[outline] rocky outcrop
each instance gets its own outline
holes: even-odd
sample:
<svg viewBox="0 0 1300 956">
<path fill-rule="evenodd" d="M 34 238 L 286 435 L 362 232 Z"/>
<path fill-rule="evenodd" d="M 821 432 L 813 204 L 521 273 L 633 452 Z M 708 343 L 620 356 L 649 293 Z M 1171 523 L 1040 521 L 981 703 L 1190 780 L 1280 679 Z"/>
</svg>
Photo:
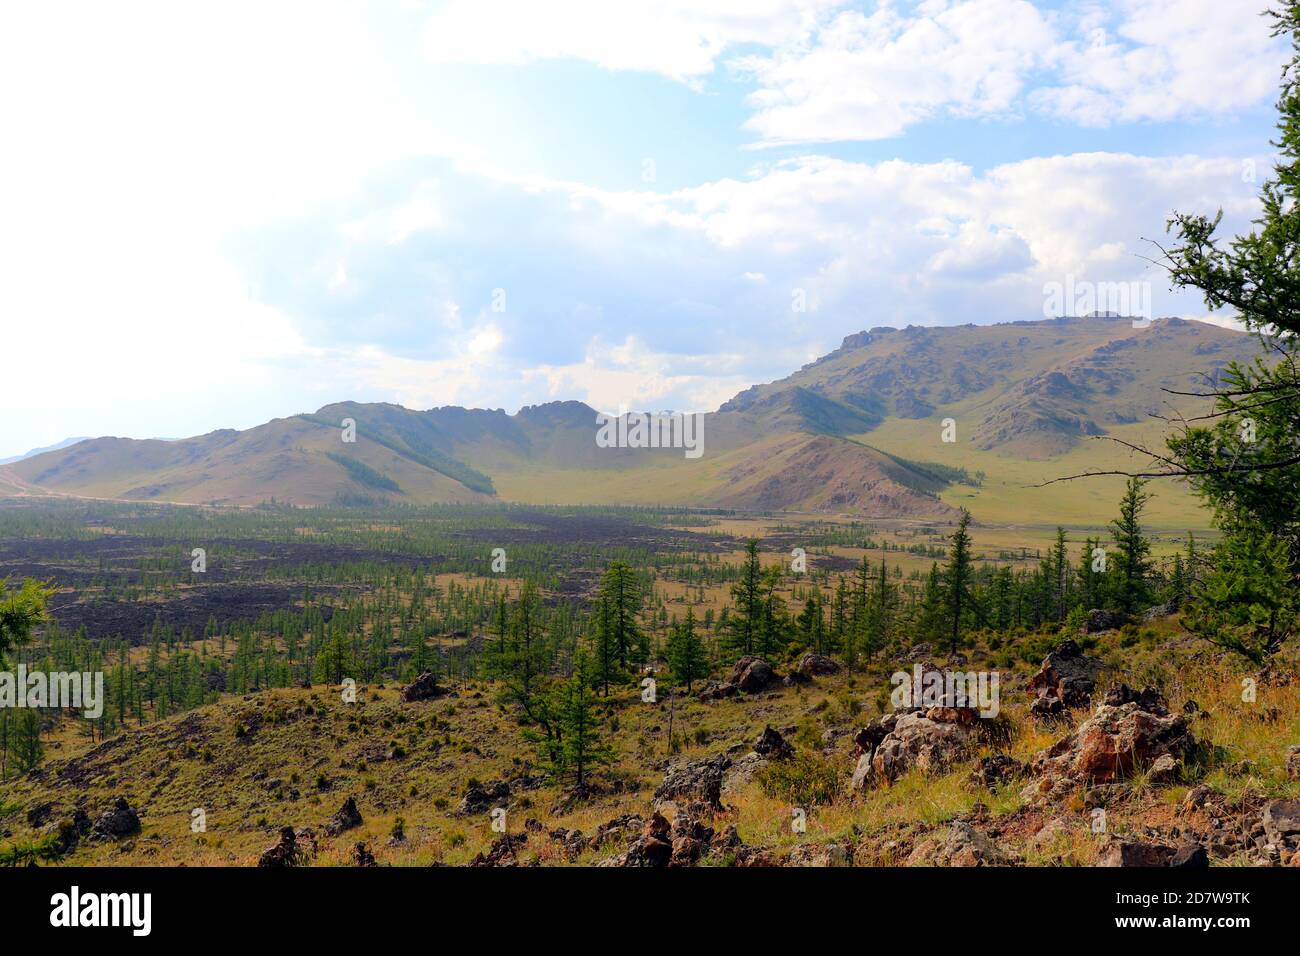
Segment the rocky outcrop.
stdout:
<svg viewBox="0 0 1300 956">
<path fill-rule="evenodd" d="M 911 866 L 975 867 L 986 866 L 1019 866 L 1022 861 L 1018 854 L 1000 847 L 989 835 L 978 830 L 965 821 L 954 821 L 944 835 L 925 840 L 911 853 L 906 862 Z"/>
<path fill-rule="evenodd" d="M 464 797 L 453 812 L 459 816 L 476 815 L 484 813 L 493 808 L 506 805 L 511 793 L 510 784 L 504 780 L 498 780 L 485 784 L 473 784 L 468 788 Z"/>
<path fill-rule="evenodd" d="M 354 797 L 349 796 L 336 813 L 325 825 L 324 830 L 327 835 L 335 836 L 361 825 L 363 821 Z"/>
<path fill-rule="evenodd" d="M 756 656 L 745 656 L 736 661 L 727 677 L 720 683 L 712 683 L 699 695 L 702 701 L 718 699 L 733 696 L 740 691 L 749 694 L 757 693 L 767 688 L 777 681 L 776 673 L 768 662 Z"/>
<path fill-rule="evenodd" d="M 725 772 L 731 764 L 731 759 L 723 753 L 714 757 L 696 761 L 678 764 L 670 768 L 655 793 L 655 801 L 701 801 L 712 809 L 722 810 L 721 791 Z"/>
<path fill-rule="evenodd" d="M 1182 760 L 1191 755 L 1197 746 L 1185 716 L 1144 710 L 1140 703 L 1133 701 L 1119 705 L 1103 704 L 1073 732 L 1037 755 L 1031 763 L 1031 771 L 1035 778 L 1023 792 L 1024 799 L 1057 799 L 1078 788 L 1121 781 L 1138 770 L 1151 767 L 1165 754 L 1176 760 Z"/>
<path fill-rule="evenodd" d="M 816 677 L 834 675 L 840 671 L 840 664 L 828 657 L 810 652 L 804 654 L 796 664 L 794 674 L 804 681 L 811 680 Z"/>
<path fill-rule="evenodd" d="M 794 754 L 794 748 L 782 736 L 768 724 L 753 746 L 754 752 L 768 759 L 786 759 Z"/>
<path fill-rule="evenodd" d="M 1052 702 L 1060 702 L 1055 710 L 1084 707 L 1089 706 L 1098 678 L 1106 666 L 1100 659 L 1086 655 L 1073 640 L 1066 640 L 1053 649 L 1045 658 L 1038 672 L 1031 677 L 1028 686 L 1030 693 L 1036 698 L 1034 706 L 1045 712 L 1039 716 L 1051 716 Z"/>
<path fill-rule="evenodd" d="M 1264 835 L 1268 842 L 1278 853 L 1295 854 L 1300 855 L 1300 799 L 1270 801 L 1264 808 L 1261 819 Z"/>
<path fill-rule="evenodd" d="M 140 821 L 137 813 L 124 798 L 119 796 L 114 801 L 110 809 L 104 812 L 94 824 L 93 829 L 94 835 L 105 838 L 120 838 L 140 832 Z"/>
<path fill-rule="evenodd" d="M 1285 768 L 1288 778 L 1294 780 L 1300 780 L 1300 745 L 1289 747 L 1285 759 Z"/>
<path fill-rule="evenodd" d="M 980 758 L 969 779 L 973 786 L 991 789 L 997 786 L 1022 777 L 1026 774 L 1028 767 L 1006 754 L 996 754 Z"/>
<path fill-rule="evenodd" d="M 885 783 L 891 783 L 913 768 L 928 774 L 940 773 L 967 756 L 980 739 L 975 714 L 967 708 L 936 708 L 924 711 L 914 710 L 889 713 L 873 721 L 854 736 L 859 758 L 850 783 L 855 790 L 867 789 Z"/>
<path fill-rule="evenodd" d="M 1092 609 L 1087 612 L 1082 628 L 1083 633 L 1088 634 L 1117 629 L 1125 625 L 1126 619 L 1122 613 L 1105 609 Z"/>
<path fill-rule="evenodd" d="M 527 833 L 516 835 L 504 835 L 497 839 L 486 852 L 478 854 L 469 865 L 475 867 L 511 867 L 519 865 L 518 850 L 528 841 Z"/>
<path fill-rule="evenodd" d="M 286 825 L 280 831 L 278 842 L 262 852 L 257 866 L 266 868 L 289 867 L 305 865 L 316 851 L 316 846 L 313 832 L 309 829 L 296 830 Z"/>
<path fill-rule="evenodd" d="M 405 702 L 414 702 L 432 699 L 446 695 L 449 691 L 438 684 L 434 675 L 430 672 L 422 672 L 411 684 L 404 686 L 401 690 L 401 699 Z"/>
</svg>

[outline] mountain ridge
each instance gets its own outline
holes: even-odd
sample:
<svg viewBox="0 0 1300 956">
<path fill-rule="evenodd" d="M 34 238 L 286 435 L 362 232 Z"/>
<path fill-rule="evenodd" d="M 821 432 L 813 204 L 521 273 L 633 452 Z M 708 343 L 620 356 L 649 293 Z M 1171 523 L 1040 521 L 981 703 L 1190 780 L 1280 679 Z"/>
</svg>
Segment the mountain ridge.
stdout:
<svg viewBox="0 0 1300 956">
<path fill-rule="evenodd" d="M 598 411 L 580 400 L 563 400 L 521 407 L 517 412 L 446 405 L 419 411 L 391 403 L 337 402 L 240 431 L 226 428 L 172 442 L 96 437 L 0 467 L 0 482 L 21 492 L 222 505 L 253 505 L 272 500 L 299 505 L 475 502 L 514 498 L 501 494 L 501 482 L 537 501 L 601 500 L 602 495 L 637 503 L 951 517 L 957 509 L 940 495 L 963 480 L 963 456 L 989 451 L 1022 460 L 1050 462 L 1077 449 L 1084 440 L 1141 424 L 1171 405 L 1166 389 L 1182 390 L 1234 360 L 1247 361 L 1258 353 L 1258 343 L 1247 334 L 1173 317 L 1135 328 L 1128 319 L 1097 316 L 952 327 L 873 328 L 845 335 L 840 347 L 775 382 L 754 384 L 703 417 L 705 461 L 686 462 L 680 449 L 603 448 L 595 440 Z M 926 436 L 922 455 L 873 436 L 891 430 Z M 932 418 L 960 423 L 959 448 L 944 446 Z M 356 442 L 340 441 L 344 420 L 356 422 Z"/>
</svg>

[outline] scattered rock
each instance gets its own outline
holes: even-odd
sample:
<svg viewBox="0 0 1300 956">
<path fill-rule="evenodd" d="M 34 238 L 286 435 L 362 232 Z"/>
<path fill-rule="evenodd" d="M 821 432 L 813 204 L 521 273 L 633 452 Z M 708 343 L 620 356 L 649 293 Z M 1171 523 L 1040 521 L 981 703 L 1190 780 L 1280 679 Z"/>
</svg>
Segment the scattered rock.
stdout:
<svg viewBox="0 0 1300 956">
<path fill-rule="evenodd" d="M 1264 808 L 1261 821 L 1264 835 L 1269 843 L 1280 850 L 1285 849 L 1293 850 L 1300 846 L 1300 799 L 1270 801 Z"/>
<path fill-rule="evenodd" d="M 1107 690 L 1104 699 L 1104 704 L 1111 706 L 1120 706 L 1130 703 L 1135 703 L 1144 711 L 1164 716 L 1168 714 L 1167 704 L 1162 694 L 1155 688 L 1148 686 L 1139 692 L 1134 690 L 1126 684 L 1121 683 Z"/>
<path fill-rule="evenodd" d="M 1166 753 L 1158 757 L 1147 772 L 1147 780 L 1154 785 L 1162 786 L 1176 783 L 1180 775 L 1179 761 L 1171 754 Z"/>
<path fill-rule="evenodd" d="M 1293 780 L 1300 780 L 1300 745 L 1294 745 L 1288 748 L 1285 760 L 1285 768 L 1288 777 Z"/>
<path fill-rule="evenodd" d="M 668 820 L 659 813 L 655 813 L 644 825 L 641 835 L 620 859 L 620 865 L 627 867 L 662 867 L 668 865 L 673 855 L 672 832 Z"/>
<path fill-rule="evenodd" d="M 830 844 L 799 844 L 790 854 L 786 861 L 786 866 L 819 868 L 830 867 L 847 867 L 852 865 L 853 857 L 852 847 L 843 843 L 834 843 Z"/>
<path fill-rule="evenodd" d="M 517 848 L 527 842 L 527 834 L 520 834 L 512 836 L 507 834 L 502 836 L 495 841 L 486 853 L 481 853 L 476 856 L 470 865 L 474 867 L 512 867 L 518 865 Z"/>
</svg>

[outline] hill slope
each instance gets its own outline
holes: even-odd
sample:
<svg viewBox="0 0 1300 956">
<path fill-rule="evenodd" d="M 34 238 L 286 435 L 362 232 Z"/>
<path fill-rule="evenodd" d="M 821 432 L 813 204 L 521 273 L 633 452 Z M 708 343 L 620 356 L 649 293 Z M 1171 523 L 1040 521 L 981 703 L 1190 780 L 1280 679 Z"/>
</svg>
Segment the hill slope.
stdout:
<svg viewBox="0 0 1300 956">
<path fill-rule="evenodd" d="M 1198 405 L 1165 392 L 1195 388 L 1231 360 L 1248 361 L 1259 349 L 1252 337 L 1213 326 L 1171 318 L 1137 329 L 1126 319 L 1094 317 L 949 328 L 876 329 L 848 336 L 839 349 L 777 382 L 751 387 L 704 417 L 704 455 L 688 459 L 681 448 L 640 449 L 599 447 L 596 410 L 574 401 L 524 407 L 518 413 L 451 407 L 417 411 L 390 404 L 339 403 L 243 431 L 224 430 L 180 441 L 97 438 L 0 467 L 0 487 L 107 498 L 244 505 L 276 500 L 303 505 L 348 504 L 379 500 L 421 504 L 505 499 L 532 503 L 657 504 L 842 512 L 881 516 L 950 516 L 977 492 L 976 469 L 998 476 L 1021 488 L 1045 477 L 1113 462 L 1117 449 L 1084 441 L 1102 435 L 1151 440 L 1152 415 L 1192 411 Z M 940 428 L 948 418 L 956 425 L 956 442 L 942 441 Z M 342 422 L 356 422 L 356 442 L 342 441 Z"/>
</svg>

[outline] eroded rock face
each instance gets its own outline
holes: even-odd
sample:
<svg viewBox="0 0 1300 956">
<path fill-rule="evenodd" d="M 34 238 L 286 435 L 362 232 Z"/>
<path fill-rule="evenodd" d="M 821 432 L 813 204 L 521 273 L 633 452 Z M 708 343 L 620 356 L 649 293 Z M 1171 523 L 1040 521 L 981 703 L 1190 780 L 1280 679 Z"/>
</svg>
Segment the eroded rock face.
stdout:
<svg viewBox="0 0 1300 956">
<path fill-rule="evenodd" d="M 1028 686 L 1030 692 L 1038 699 L 1049 701 L 1060 701 L 1060 707 L 1069 708 L 1089 706 L 1098 678 L 1106 666 L 1100 659 L 1086 655 L 1073 640 L 1066 640 L 1053 649 L 1045 658 L 1039 671 L 1031 677 Z M 1036 699 L 1035 705 L 1047 711 L 1052 705 L 1048 703 L 1039 705 Z"/>
<path fill-rule="evenodd" d="M 1190 756 L 1197 745 L 1185 716 L 1147 712 L 1137 701 L 1115 706 L 1104 704 L 1072 733 L 1036 756 L 1030 766 L 1036 779 L 1022 793 L 1026 799 L 1057 798 L 1078 787 L 1119 782 L 1140 768 L 1150 767 L 1165 754 L 1178 761 Z"/>
</svg>

